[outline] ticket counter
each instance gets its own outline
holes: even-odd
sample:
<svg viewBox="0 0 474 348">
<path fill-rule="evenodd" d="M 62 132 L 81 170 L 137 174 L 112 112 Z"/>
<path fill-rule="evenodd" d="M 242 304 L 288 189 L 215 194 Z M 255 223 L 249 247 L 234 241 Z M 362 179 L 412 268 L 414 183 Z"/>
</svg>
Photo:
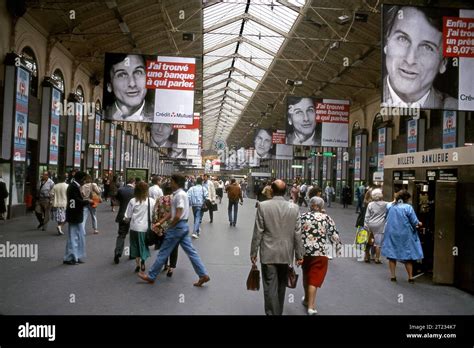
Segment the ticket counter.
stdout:
<svg viewBox="0 0 474 348">
<path fill-rule="evenodd" d="M 391 202 L 395 193 L 402 188 L 408 190 L 412 196 L 412 203 L 419 220 L 423 223 L 423 227 L 418 231 L 425 256 L 421 263 L 417 263 L 414 268 L 415 276 L 424 274 L 432 277 L 433 282 L 439 284 L 452 284 L 466 291 L 474 293 L 474 147 L 462 147 L 458 148 L 392 155 L 384 156 L 384 199 Z"/>
</svg>

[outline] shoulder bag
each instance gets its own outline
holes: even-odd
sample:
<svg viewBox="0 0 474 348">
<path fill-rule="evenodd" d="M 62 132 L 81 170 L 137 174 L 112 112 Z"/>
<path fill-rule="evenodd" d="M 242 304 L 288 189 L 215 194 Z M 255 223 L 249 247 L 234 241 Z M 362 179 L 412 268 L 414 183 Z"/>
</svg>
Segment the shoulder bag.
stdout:
<svg viewBox="0 0 474 348">
<path fill-rule="evenodd" d="M 150 203 L 148 198 L 147 200 L 148 204 L 147 205 L 148 225 L 145 238 L 145 243 L 148 247 L 149 246 L 161 243 L 159 236 L 153 231 L 151 223 L 150 212 Z"/>
</svg>

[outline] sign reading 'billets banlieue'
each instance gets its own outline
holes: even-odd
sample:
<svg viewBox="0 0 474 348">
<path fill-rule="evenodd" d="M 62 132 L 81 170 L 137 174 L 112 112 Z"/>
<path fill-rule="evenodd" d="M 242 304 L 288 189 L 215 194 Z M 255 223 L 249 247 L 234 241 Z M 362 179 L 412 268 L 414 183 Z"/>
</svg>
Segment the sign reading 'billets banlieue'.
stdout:
<svg viewBox="0 0 474 348">
<path fill-rule="evenodd" d="M 385 169 L 394 168 L 425 167 L 457 166 L 464 165 L 474 165 L 474 148 L 470 147 L 461 147 L 457 148 L 442 150 L 434 150 L 409 154 L 401 154 L 385 156 Z"/>
</svg>

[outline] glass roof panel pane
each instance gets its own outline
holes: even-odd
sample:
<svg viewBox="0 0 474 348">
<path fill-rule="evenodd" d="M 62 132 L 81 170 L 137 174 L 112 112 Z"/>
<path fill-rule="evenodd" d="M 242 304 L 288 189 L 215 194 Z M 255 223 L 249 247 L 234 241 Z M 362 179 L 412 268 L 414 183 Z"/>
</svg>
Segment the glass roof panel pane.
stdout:
<svg viewBox="0 0 474 348">
<path fill-rule="evenodd" d="M 230 88 L 239 92 L 242 94 L 249 96 L 251 96 L 252 95 L 254 91 L 249 87 L 245 88 L 242 86 L 236 83 L 231 81 L 229 84 L 229 88 Z M 257 85 L 254 81 L 255 86 Z"/>
<path fill-rule="evenodd" d="M 242 20 L 237 20 L 237 21 L 227 25 L 215 30 L 209 33 L 204 34 L 203 38 L 204 50 L 206 50 L 215 45 L 229 40 L 239 35 L 242 23 Z"/>
<path fill-rule="evenodd" d="M 203 25 L 204 29 L 208 28 L 219 22 L 223 22 L 224 21 L 237 16 L 245 12 L 246 3 L 219 3 L 206 7 L 203 11 Z"/>
<path fill-rule="evenodd" d="M 265 71 L 258 68 L 256 66 L 249 63 L 241 59 L 236 59 L 234 66 L 235 67 L 241 70 L 258 79 L 262 78 L 265 72 Z"/>
<path fill-rule="evenodd" d="M 231 67 L 232 63 L 232 58 L 231 58 L 224 61 L 213 65 L 209 67 L 203 69 L 204 78 L 205 77 L 211 75 Z"/>
<path fill-rule="evenodd" d="M 270 6 L 271 1 L 266 1 L 269 5 L 267 6 L 264 5 L 252 6 L 249 7 L 249 14 L 250 14 L 271 24 L 281 30 L 285 32 L 289 32 L 295 21 L 298 15 L 297 12 L 285 6 L 279 4 L 272 7 Z"/>
<path fill-rule="evenodd" d="M 221 75 L 218 75 L 214 77 L 208 79 L 203 82 L 203 86 L 206 87 L 212 84 L 222 80 L 225 78 L 227 78 L 227 76 L 225 77 Z"/>
<path fill-rule="evenodd" d="M 268 29 L 262 25 L 252 21 L 248 21 L 244 27 L 243 36 L 247 38 L 258 45 L 262 46 L 276 54 L 284 40 L 284 37 L 273 31 Z"/>
<path fill-rule="evenodd" d="M 250 78 L 239 75 L 234 73 L 233 75 L 232 73 L 232 78 L 237 81 L 243 84 L 248 86 L 252 89 L 254 89 L 256 88 L 258 84 Z"/>
<path fill-rule="evenodd" d="M 243 56 L 248 58 L 251 56 L 256 59 L 257 59 L 257 62 L 261 63 L 262 61 L 267 60 L 272 61 L 274 57 L 261 50 L 254 46 L 250 44 L 244 42 L 239 45 L 239 53 Z"/>
</svg>

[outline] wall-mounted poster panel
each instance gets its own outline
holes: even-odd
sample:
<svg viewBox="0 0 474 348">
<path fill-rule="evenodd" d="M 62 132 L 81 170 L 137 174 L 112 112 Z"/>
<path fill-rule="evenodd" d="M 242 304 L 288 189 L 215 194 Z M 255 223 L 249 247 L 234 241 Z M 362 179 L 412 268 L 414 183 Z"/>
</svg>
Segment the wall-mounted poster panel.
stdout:
<svg viewBox="0 0 474 348">
<path fill-rule="evenodd" d="M 472 38 L 474 34 L 474 27 L 473 23 L 474 11 L 451 8 L 422 7 L 390 5 L 384 4 L 382 20 L 383 31 L 382 52 L 382 99 L 384 107 L 393 107 L 453 110 L 474 110 L 474 100 L 472 96 L 474 75 L 474 44 Z"/>
<path fill-rule="evenodd" d="M 119 121 L 159 123 L 178 124 L 193 124 L 195 71 L 196 69 L 195 58 L 155 56 L 134 54 L 112 53 L 106 53 L 104 65 L 104 85 L 103 98 L 105 111 L 104 120 Z"/>
<path fill-rule="evenodd" d="M 27 131 L 28 133 L 28 112 L 29 90 L 29 72 L 22 68 L 18 67 L 17 70 L 16 93 L 15 114 L 14 139 L 13 146 L 13 161 L 25 161 L 26 159 Z"/>
<path fill-rule="evenodd" d="M 61 97 L 61 93 L 57 88 L 52 88 L 52 93 L 50 117 L 50 123 L 49 146 L 49 165 L 58 165 L 59 144 L 60 124 L 60 113 Z"/>
</svg>

